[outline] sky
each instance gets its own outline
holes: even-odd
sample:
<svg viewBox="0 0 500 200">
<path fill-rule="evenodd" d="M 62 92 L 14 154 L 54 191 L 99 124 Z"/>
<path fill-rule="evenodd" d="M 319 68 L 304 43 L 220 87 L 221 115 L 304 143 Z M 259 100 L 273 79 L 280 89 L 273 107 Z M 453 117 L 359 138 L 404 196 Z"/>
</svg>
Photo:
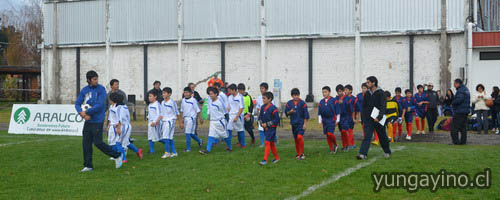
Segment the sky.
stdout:
<svg viewBox="0 0 500 200">
<path fill-rule="evenodd" d="M 0 0 L 0 11 L 9 10 L 13 8 L 17 8 L 24 3 L 24 0 Z"/>
</svg>

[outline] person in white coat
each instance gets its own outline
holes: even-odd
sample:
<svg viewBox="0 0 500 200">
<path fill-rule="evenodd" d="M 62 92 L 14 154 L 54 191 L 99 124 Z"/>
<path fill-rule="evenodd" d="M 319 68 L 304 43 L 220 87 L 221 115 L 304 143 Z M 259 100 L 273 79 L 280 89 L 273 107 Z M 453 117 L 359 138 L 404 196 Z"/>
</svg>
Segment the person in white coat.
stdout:
<svg viewBox="0 0 500 200">
<path fill-rule="evenodd" d="M 486 134 L 488 134 L 488 116 L 489 108 L 486 104 L 485 102 L 486 100 L 492 98 L 485 92 L 485 88 L 482 84 L 478 84 L 476 87 L 476 92 L 472 95 L 471 100 L 471 101 L 475 106 L 474 108 L 477 118 L 476 118 L 479 125 L 477 130 L 479 135 L 480 135 L 482 130 Z"/>
</svg>

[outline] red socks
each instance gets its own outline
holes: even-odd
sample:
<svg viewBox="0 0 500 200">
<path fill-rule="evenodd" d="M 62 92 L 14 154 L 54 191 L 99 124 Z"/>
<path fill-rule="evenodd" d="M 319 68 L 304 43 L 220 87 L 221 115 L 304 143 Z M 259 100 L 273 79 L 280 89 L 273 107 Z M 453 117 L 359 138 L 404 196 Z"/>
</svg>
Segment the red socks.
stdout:
<svg viewBox="0 0 500 200">
<path fill-rule="evenodd" d="M 341 133 L 342 147 L 344 148 L 348 147 L 350 142 L 349 143 L 348 135 L 347 131 L 342 130 Z"/>
<path fill-rule="evenodd" d="M 406 125 L 407 129 L 408 135 L 409 136 L 411 137 L 412 131 L 412 123 L 407 123 L 407 127 Z"/>
<path fill-rule="evenodd" d="M 275 143 L 273 142 L 265 141 L 265 149 L 264 160 L 266 160 L 267 161 L 271 150 L 276 160 L 279 160 L 279 155 L 278 157 L 276 146 L 275 148 Z"/>
<path fill-rule="evenodd" d="M 304 141 L 303 136 L 299 134 L 295 140 L 296 150 L 297 155 L 301 155 L 304 154 Z"/>
<path fill-rule="evenodd" d="M 402 130 L 403 124 L 401 123 L 397 123 L 398 125 L 398 136 L 401 136 L 402 134 Z"/>
<path fill-rule="evenodd" d="M 354 134 L 353 133 L 353 129 L 349 129 L 348 132 L 349 136 L 348 134 L 349 138 L 348 136 L 350 144 L 351 145 L 355 145 Z"/>
<path fill-rule="evenodd" d="M 331 151 L 335 150 L 333 149 L 333 145 L 337 146 L 336 139 L 335 135 L 332 133 L 328 133 L 327 136 L 327 141 L 330 149 Z"/>
</svg>

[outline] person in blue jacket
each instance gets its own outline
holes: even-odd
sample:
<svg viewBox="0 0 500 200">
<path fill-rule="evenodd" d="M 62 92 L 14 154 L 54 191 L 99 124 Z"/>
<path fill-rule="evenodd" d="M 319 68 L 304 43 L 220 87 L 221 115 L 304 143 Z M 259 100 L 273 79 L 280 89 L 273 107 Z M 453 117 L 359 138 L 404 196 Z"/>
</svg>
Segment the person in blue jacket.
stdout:
<svg viewBox="0 0 500 200">
<path fill-rule="evenodd" d="M 105 88 L 102 85 L 98 84 L 98 74 L 92 70 L 86 73 L 88 85 L 83 88 L 80 92 L 75 103 L 75 109 L 85 121 L 83 131 L 82 143 L 84 158 L 84 167 L 80 172 L 88 172 L 93 170 L 92 157 L 92 143 L 100 150 L 107 155 L 115 158 L 116 168 L 120 168 L 122 165 L 123 154 L 117 151 L 113 150 L 113 148 L 102 141 L 102 134 L 105 117 L 107 96 Z"/>
<path fill-rule="evenodd" d="M 453 119 L 452 123 L 451 132 L 452 143 L 449 145 L 465 145 L 467 140 L 467 119 L 471 108 L 470 103 L 470 94 L 469 90 L 463 83 L 462 79 L 456 79 L 454 82 L 454 86 L 457 91 L 455 97 L 452 102 L 453 115 Z M 459 138 L 458 132 L 462 133 Z"/>
</svg>

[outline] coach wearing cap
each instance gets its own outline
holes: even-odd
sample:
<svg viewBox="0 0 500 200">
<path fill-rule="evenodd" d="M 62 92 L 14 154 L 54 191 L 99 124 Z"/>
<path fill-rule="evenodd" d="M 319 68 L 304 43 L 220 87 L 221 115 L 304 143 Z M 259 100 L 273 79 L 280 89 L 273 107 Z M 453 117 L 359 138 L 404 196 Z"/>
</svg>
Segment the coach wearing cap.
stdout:
<svg viewBox="0 0 500 200">
<path fill-rule="evenodd" d="M 83 131 L 82 143 L 84 158 L 84 167 L 80 172 L 88 172 L 93 170 L 92 157 L 92 143 L 100 150 L 107 155 L 115 158 L 116 168 L 120 168 L 122 164 L 122 154 L 112 149 L 112 147 L 106 144 L 102 140 L 103 125 L 105 118 L 107 96 L 105 88 L 102 85 L 98 84 L 98 74 L 92 70 L 87 72 L 86 76 L 88 85 L 82 89 L 75 103 L 76 110 L 85 121 Z"/>
</svg>

